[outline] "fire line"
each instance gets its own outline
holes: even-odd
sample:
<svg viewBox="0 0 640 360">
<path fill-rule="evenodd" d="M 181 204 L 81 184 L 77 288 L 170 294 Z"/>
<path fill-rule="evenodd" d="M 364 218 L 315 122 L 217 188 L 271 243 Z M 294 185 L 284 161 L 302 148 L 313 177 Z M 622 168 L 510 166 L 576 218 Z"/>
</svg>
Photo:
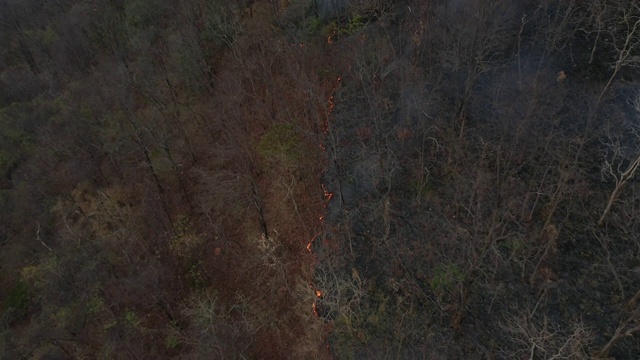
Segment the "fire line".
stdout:
<svg viewBox="0 0 640 360">
<path fill-rule="evenodd" d="M 326 146 L 323 144 L 329 132 L 329 122 L 330 116 L 335 108 L 335 101 L 334 95 L 341 83 L 342 77 L 338 76 L 333 87 L 332 88 L 328 100 L 328 109 L 325 117 L 323 133 L 323 137 L 319 146 L 322 150 L 322 151 L 326 153 Z M 323 201 L 323 209 L 327 209 L 329 203 L 335 194 L 330 191 L 323 182 L 321 178 L 321 187 L 324 200 Z M 314 292 L 316 299 L 312 305 L 313 312 L 316 317 L 320 317 L 317 306 L 317 300 L 322 298 L 323 292 L 315 288 L 311 282 L 308 285 Z M 322 232 L 322 230 L 314 236 L 312 238 L 309 242 L 306 247 L 309 253 L 313 254 L 312 247 L 316 239 Z M 319 221 L 321 226 L 324 224 L 325 216 L 324 214 L 319 216 Z M 331 37 L 329 37 L 329 44 L 331 44 Z"/>
</svg>

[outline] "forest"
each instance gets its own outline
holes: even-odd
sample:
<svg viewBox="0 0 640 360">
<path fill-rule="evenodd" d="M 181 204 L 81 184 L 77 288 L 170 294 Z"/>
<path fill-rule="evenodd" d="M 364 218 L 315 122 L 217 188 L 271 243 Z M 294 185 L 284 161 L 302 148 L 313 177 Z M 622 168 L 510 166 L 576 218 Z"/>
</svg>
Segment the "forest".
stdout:
<svg viewBox="0 0 640 360">
<path fill-rule="evenodd" d="M 640 160 L 640 1 L 623 0 L 0 0 L 0 359 L 636 359 L 640 358 Z"/>
</svg>

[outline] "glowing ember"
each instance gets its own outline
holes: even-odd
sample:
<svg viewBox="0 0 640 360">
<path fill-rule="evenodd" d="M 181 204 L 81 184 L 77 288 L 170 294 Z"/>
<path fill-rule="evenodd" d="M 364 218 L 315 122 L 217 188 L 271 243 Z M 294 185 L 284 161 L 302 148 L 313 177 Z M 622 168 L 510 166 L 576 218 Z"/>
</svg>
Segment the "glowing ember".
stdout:
<svg viewBox="0 0 640 360">
<path fill-rule="evenodd" d="M 321 232 L 320 232 L 316 234 L 307 245 L 306 247 L 309 252 L 312 253 L 312 249 L 311 248 L 313 244 L 314 243 L 316 238 L 320 235 Z M 310 286 L 311 288 L 311 285 Z"/>
<path fill-rule="evenodd" d="M 338 76 L 329 96 L 328 103 L 328 110 L 324 122 L 323 135 L 328 135 L 329 131 L 329 118 L 335 107 L 334 98 L 334 94 L 339 87 L 342 79 L 341 76 Z M 324 197 L 323 208 L 326 209 L 330 201 L 333 197 L 334 193 L 328 190 L 328 188 L 322 182 L 323 199 Z M 321 231 L 310 240 L 306 247 L 309 253 L 313 253 L 312 248 L 315 239 L 323 232 Z M 323 291 L 314 288 L 313 284 L 309 283 L 309 288 L 313 290 L 317 299 L 321 299 L 323 295 Z M 314 301 L 312 305 L 313 312 L 316 317 L 320 317 L 317 307 L 317 301 Z M 320 214 L 319 219 L 321 226 L 324 222 L 325 216 Z M 323 142 L 320 142 L 319 147 L 324 151 L 326 151 L 326 147 Z M 327 41 L 330 45 L 333 39 L 329 36 Z M 304 46 L 302 43 L 300 46 Z"/>
<path fill-rule="evenodd" d="M 326 198 L 325 209 L 329 201 L 333 198 L 334 194 L 328 190 L 324 184 L 322 186 L 323 192 L 323 196 Z"/>
</svg>

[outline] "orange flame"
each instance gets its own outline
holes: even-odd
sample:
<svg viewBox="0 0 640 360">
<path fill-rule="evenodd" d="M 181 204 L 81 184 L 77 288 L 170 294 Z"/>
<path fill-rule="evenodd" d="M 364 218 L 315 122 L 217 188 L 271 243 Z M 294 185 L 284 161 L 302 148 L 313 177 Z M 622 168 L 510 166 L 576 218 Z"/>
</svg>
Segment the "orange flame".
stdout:
<svg viewBox="0 0 640 360">
<path fill-rule="evenodd" d="M 331 90 L 328 100 L 328 110 L 324 122 L 323 134 L 326 136 L 329 131 L 329 117 L 335 108 L 334 95 L 341 83 L 342 77 L 338 75 L 336 82 Z M 321 185 L 324 199 L 322 207 L 326 209 L 334 194 L 322 183 Z M 309 253 L 313 253 L 312 248 L 313 244 L 318 236 L 323 232 L 321 231 L 310 240 L 306 247 Z M 312 283 L 307 284 L 314 292 L 316 298 L 320 299 L 323 295 L 323 291 L 314 288 Z M 316 317 L 320 317 L 317 307 L 317 301 L 314 301 L 312 305 L 313 312 Z M 320 224 L 323 224 L 325 219 L 325 214 L 319 216 Z M 322 141 L 318 146 L 324 151 L 326 151 L 326 147 Z M 329 44 L 333 43 L 330 35 L 327 40 Z M 301 48 L 305 44 L 300 44 Z M 291 44 L 291 46 L 295 46 L 295 44 Z"/>
<path fill-rule="evenodd" d="M 320 232 L 315 235 L 314 235 L 310 241 L 307 245 L 306 247 L 309 252 L 312 253 L 312 248 L 311 250 L 313 243 L 314 243 L 316 238 L 322 233 Z M 311 288 L 311 283 L 310 286 Z"/>
<path fill-rule="evenodd" d="M 334 194 L 334 193 L 329 191 L 324 184 L 322 184 L 323 194 L 323 195 L 325 198 L 325 209 L 326 207 L 328 202 L 333 198 Z"/>
</svg>

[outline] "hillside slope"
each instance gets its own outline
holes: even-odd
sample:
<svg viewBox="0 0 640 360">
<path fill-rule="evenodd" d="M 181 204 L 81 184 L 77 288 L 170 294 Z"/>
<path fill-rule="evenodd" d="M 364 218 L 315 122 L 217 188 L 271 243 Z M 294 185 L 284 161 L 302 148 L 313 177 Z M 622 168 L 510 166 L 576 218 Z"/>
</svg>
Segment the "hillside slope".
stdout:
<svg viewBox="0 0 640 360">
<path fill-rule="evenodd" d="M 284 1 L 160 0 L 0 0 L 0 359 L 101 358 L 184 359 L 433 359 L 594 358 L 637 359 L 640 354 L 640 265 L 638 157 L 640 109 L 640 5 L 627 1 L 532 0 L 528 1 L 296 0 Z"/>
</svg>

